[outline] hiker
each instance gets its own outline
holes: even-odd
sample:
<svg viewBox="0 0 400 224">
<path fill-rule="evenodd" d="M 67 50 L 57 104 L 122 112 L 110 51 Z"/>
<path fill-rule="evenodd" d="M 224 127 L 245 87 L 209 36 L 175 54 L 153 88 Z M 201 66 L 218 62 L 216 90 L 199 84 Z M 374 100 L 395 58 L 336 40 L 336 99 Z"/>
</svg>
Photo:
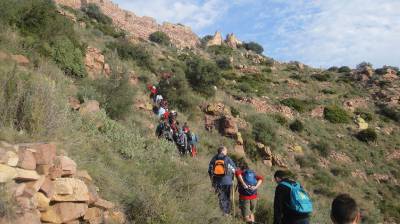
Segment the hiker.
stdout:
<svg viewBox="0 0 400 224">
<path fill-rule="evenodd" d="M 178 115 L 176 111 L 174 110 L 172 110 L 169 115 L 168 119 L 170 124 L 174 123 L 172 122 L 175 121 L 176 121 Z"/>
<path fill-rule="evenodd" d="M 163 96 L 161 94 L 157 94 L 153 99 L 154 104 L 158 107 L 160 107 L 161 102 L 164 100 Z"/>
<path fill-rule="evenodd" d="M 165 107 L 160 107 L 157 112 L 157 115 L 160 119 L 163 118 L 164 115 L 168 109 L 163 108 Z"/>
<path fill-rule="evenodd" d="M 274 178 L 277 184 L 274 201 L 274 224 L 309 224 L 309 217 L 313 210 L 311 201 L 308 195 L 300 184 L 292 179 L 289 171 L 277 170 L 274 175 Z"/>
<path fill-rule="evenodd" d="M 178 132 L 176 137 L 176 141 L 175 141 L 178 148 L 178 150 L 181 155 L 185 155 L 187 153 L 188 143 L 186 134 L 182 128 L 180 128 Z"/>
<path fill-rule="evenodd" d="M 164 138 L 169 141 L 173 141 L 172 131 L 170 127 L 167 122 L 163 121 L 157 126 L 156 132 L 156 136 L 159 138 Z"/>
<path fill-rule="evenodd" d="M 157 90 L 156 86 L 149 84 L 147 87 L 150 92 L 150 98 L 154 100 L 154 98 L 157 94 L 158 90 Z"/>
<path fill-rule="evenodd" d="M 196 146 L 199 140 L 198 136 L 194 133 L 191 130 L 187 129 L 187 134 L 186 134 L 188 138 L 189 151 L 192 157 L 196 157 L 197 153 L 197 148 Z"/>
<path fill-rule="evenodd" d="M 359 209 L 357 204 L 355 200 L 347 194 L 340 194 L 333 200 L 331 210 L 331 219 L 334 224 L 357 224 L 361 221 Z"/>
<path fill-rule="evenodd" d="M 260 186 L 263 180 L 263 177 L 256 174 L 253 170 L 249 169 L 248 165 L 246 161 L 242 160 L 239 166 L 240 169 L 237 169 L 235 173 L 238 181 L 239 202 L 239 206 L 241 210 L 242 216 L 245 222 L 250 224 L 255 222 L 255 216 L 254 216 L 257 204 L 257 190 Z"/>
<path fill-rule="evenodd" d="M 220 207 L 225 216 L 229 216 L 231 209 L 231 194 L 232 184 L 236 167 L 235 163 L 227 155 L 228 151 L 226 147 L 222 146 L 219 147 L 216 155 L 210 160 L 208 171 L 212 185 L 218 195 Z"/>
</svg>

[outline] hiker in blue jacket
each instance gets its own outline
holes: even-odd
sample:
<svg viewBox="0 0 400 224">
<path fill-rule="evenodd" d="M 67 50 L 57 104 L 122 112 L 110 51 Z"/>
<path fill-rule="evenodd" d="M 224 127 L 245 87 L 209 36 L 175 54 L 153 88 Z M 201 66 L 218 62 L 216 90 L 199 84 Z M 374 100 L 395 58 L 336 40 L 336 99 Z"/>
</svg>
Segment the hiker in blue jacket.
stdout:
<svg viewBox="0 0 400 224">
<path fill-rule="evenodd" d="M 216 154 L 210 161 L 208 171 L 211 181 L 216 193 L 218 194 L 219 202 L 220 207 L 224 214 L 225 215 L 229 215 L 231 210 L 231 204 L 232 204 L 230 196 L 231 194 L 233 180 L 236 168 L 235 163 L 227 156 L 228 150 L 224 145 L 218 148 L 217 156 Z"/>
</svg>

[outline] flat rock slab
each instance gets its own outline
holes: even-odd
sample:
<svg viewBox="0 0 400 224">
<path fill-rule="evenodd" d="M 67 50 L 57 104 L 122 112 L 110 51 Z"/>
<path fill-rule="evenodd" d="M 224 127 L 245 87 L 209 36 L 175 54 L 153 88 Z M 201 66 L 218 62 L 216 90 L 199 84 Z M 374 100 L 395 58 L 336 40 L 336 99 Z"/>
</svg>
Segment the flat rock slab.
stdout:
<svg viewBox="0 0 400 224">
<path fill-rule="evenodd" d="M 54 186 L 54 191 L 55 193 L 52 198 L 52 201 L 63 202 L 85 202 L 89 201 L 89 192 L 87 187 L 85 183 L 81 180 L 73 178 L 57 178 L 54 182 L 53 180 Z"/>
</svg>

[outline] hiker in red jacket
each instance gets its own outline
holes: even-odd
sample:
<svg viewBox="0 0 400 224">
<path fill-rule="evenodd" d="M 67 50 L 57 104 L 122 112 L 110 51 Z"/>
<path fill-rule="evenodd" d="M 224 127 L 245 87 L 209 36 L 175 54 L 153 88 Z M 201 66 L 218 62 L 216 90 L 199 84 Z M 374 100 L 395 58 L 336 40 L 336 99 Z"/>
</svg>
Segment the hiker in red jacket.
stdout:
<svg viewBox="0 0 400 224">
<path fill-rule="evenodd" d="M 239 202 L 239 206 L 241 210 L 242 215 L 245 222 L 250 224 L 255 222 L 255 212 L 257 204 L 257 190 L 262 183 L 263 177 L 256 174 L 253 170 L 249 169 L 248 165 L 246 161 L 242 160 L 239 165 L 239 169 L 236 170 L 235 174 L 238 180 Z"/>
</svg>

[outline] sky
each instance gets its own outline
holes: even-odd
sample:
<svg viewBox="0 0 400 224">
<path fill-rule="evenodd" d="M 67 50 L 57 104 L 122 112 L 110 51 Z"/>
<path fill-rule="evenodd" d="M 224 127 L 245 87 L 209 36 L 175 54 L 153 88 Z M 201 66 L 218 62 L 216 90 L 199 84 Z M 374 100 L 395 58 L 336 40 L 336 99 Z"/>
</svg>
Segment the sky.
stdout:
<svg viewBox="0 0 400 224">
<path fill-rule="evenodd" d="M 385 65 L 400 66 L 400 0 L 112 0 L 122 8 L 129 10 L 140 16 L 144 15 L 154 17 L 159 23 L 166 21 L 188 25 L 200 36 L 213 34 L 218 30 L 224 34 L 233 33 L 242 41 L 255 41 L 263 46 L 265 55 L 280 61 L 298 61 L 317 67 L 341 66 L 345 65 L 353 67 L 364 61 L 372 63 L 376 68 Z"/>
</svg>

